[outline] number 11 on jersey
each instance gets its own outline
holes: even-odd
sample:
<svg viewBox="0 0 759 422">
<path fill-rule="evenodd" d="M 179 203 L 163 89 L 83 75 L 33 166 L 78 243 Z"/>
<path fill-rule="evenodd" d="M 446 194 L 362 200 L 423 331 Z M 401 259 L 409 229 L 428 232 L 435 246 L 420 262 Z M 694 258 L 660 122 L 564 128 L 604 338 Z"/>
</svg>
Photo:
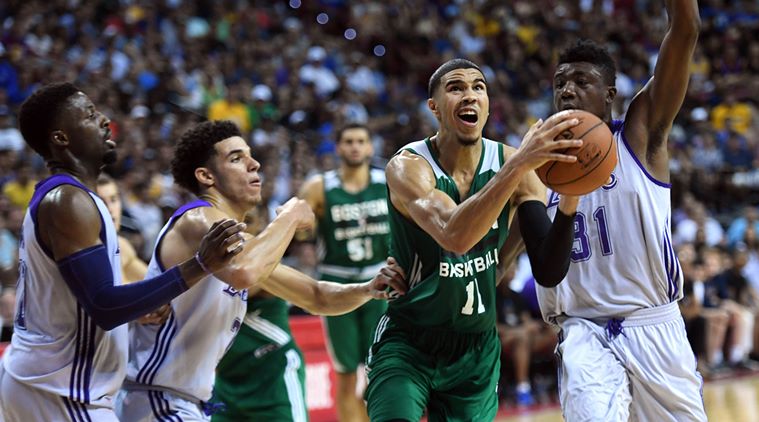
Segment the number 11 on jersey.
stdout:
<svg viewBox="0 0 759 422">
<path fill-rule="evenodd" d="M 466 285 L 467 298 L 466 302 L 464 306 L 461 310 L 461 313 L 465 315 L 472 315 L 474 310 L 473 303 L 474 305 L 474 297 L 476 291 L 478 305 L 477 309 L 477 313 L 481 314 L 485 312 L 485 308 L 482 302 L 481 295 L 479 291 L 479 286 L 475 278 Z"/>
</svg>

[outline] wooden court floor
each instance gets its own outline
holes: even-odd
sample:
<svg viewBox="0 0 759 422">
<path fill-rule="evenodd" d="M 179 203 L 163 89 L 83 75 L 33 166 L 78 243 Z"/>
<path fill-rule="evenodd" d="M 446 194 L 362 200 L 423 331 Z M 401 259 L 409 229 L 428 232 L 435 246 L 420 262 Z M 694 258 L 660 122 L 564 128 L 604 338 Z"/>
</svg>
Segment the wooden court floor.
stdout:
<svg viewBox="0 0 759 422">
<path fill-rule="evenodd" d="M 708 418 L 712 422 L 759 422 L 759 374 L 747 377 L 708 382 L 704 387 L 704 400 Z M 556 409 L 498 419 L 497 422 L 563 422 L 560 411 Z"/>
</svg>

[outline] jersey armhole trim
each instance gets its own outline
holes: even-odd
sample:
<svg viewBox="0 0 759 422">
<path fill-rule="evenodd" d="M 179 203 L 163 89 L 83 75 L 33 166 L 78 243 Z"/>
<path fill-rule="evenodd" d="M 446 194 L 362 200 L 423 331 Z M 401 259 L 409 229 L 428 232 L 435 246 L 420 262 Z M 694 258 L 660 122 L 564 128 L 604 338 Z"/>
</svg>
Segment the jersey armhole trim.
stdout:
<svg viewBox="0 0 759 422">
<path fill-rule="evenodd" d="M 197 201 L 193 201 L 177 209 L 177 210 L 171 218 L 168 226 L 157 238 L 153 254 L 157 265 L 162 273 L 166 271 L 166 269 L 160 258 L 160 248 L 164 237 L 167 233 L 181 217 L 187 212 L 193 209 L 204 207 L 211 207 L 211 204 L 205 201 L 199 200 Z"/>
<path fill-rule="evenodd" d="M 625 126 L 623 121 L 619 126 L 618 133 L 620 134 L 620 138 L 627 151 L 632 157 L 638 167 L 649 180 L 656 185 L 667 189 L 671 189 L 671 183 L 666 183 L 659 180 L 652 176 L 641 162 L 626 139 L 624 132 Z"/>
</svg>

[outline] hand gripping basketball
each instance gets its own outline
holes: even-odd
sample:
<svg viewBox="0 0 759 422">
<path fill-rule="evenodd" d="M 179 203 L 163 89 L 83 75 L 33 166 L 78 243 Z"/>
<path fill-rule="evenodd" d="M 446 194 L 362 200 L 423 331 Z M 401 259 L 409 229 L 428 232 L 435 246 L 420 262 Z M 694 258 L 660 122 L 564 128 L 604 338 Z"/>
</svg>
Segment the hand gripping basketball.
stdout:
<svg viewBox="0 0 759 422">
<path fill-rule="evenodd" d="M 559 134 L 556 139 L 560 140 L 573 139 L 583 139 L 582 146 L 569 148 L 559 151 L 563 154 L 575 156 L 577 160 L 572 162 L 556 160 L 544 164 L 536 170 L 539 177 L 544 184 L 558 193 L 568 195 L 584 195 L 604 185 L 608 180 L 617 163 L 617 150 L 615 140 L 608 126 L 599 118 L 591 113 L 581 110 L 567 110 L 568 115 L 580 121 L 577 125 L 569 128 Z"/>
</svg>

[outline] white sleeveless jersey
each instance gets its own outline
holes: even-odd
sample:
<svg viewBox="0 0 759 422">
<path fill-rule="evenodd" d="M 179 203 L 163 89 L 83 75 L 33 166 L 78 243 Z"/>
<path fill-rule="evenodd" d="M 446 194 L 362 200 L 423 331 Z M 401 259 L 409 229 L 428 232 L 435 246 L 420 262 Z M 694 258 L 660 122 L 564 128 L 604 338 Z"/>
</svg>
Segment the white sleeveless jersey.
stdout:
<svg viewBox="0 0 759 422">
<path fill-rule="evenodd" d="M 127 375 L 128 382 L 168 389 L 205 401 L 211 398 L 216 366 L 234 339 L 245 317 L 247 297 L 247 290 L 239 291 L 213 276 L 208 276 L 186 292 L 171 301 L 172 313 L 163 325 L 146 325 L 133 322 L 129 324 L 129 361 Z M 203 201 L 194 201 L 178 209 L 160 232 L 147 273 L 148 278 L 161 274 L 164 269 L 155 254 L 168 230 L 178 218 L 190 209 L 211 205 Z"/>
<path fill-rule="evenodd" d="M 624 121 L 613 121 L 612 128 L 617 145 L 618 161 L 609 183 L 580 199 L 575 225 L 575 237 L 568 274 L 560 284 L 552 289 L 538 286 L 537 291 L 541 310 L 545 319 L 550 322 L 559 315 L 587 318 L 623 317 L 637 310 L 668 304 L 682 298 L 683 275 L 671 241 L 670 218 L 671 214 L 670 185 L 654 179 L 645 169 L 634 154 L 623 135 Z M 549 191 L 548 212 L 552 219 L 555 215 L 559 201 L 558 194 Z"/>
<path fill-rule="evenodd" d="M 128 344 L 126 324 L 107 331 L 98 327 L 79 303 L 65 282 L 50 251 L 38 241 L 38 233 L 46 228 L 37 225 L 37 210 L 40 202 L 51 189 L 64 184 L 77 186 L 89 194 L 98 208 L 101 220 L 100 238 L 107 250 L 115 286 L 121 284 L 121 270 L 116 230 L 106 206 L 99 197 L 71 176 L 61 174 L 50 177 L 38 183 L 23 222 L 19 253 L 19 277 L 16 296 L 16 313 L 11 343 L 3 358 L 5 370 L 17 381 L 76 402 L 110 407 L 114 396 L 123 382 L 126 370 Z"/>
</svg>

